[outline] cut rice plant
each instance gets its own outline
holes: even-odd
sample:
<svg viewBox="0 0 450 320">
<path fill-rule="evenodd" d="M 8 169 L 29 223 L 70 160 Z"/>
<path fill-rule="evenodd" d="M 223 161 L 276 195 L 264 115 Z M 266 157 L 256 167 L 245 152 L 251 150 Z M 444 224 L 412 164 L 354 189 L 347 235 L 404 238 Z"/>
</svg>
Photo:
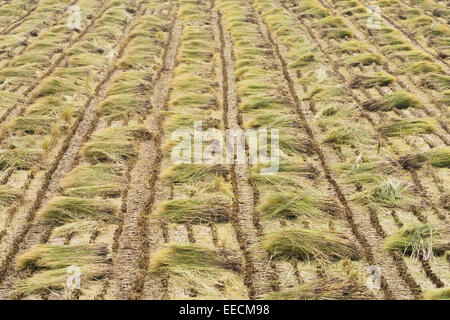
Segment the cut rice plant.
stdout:
<svg viewBox="0 0 450 320">
<path fill-rule="evenodd" d="M 320 171 L 310 164 L 305 163 L 302 161 L 291 160 L 283 159 L 279 164 L 277 174 L 267 174 L 267 170 L 269 170 L 270 164 L 260 163 L 250 168 L 250 178 L 253 183 L 260 187 L 268 189 L 271 192 L 289 192 L 296 191 L 304 186 L 303 178 L 314 179 L 320 175 Z"/>
<path fill-rule="evenodd" d="M 438 90 L 436 91 L 443 92 L 450 89 L 450 76 L 441 74 L 431 74 L 422 80 L 421 85 L 428 88 Z"/>
<path fill-rule="evenodd" d="M 365 191 L 358 193 L 354 194 L 350 199 L 358 202 L 365 205 L 372 205 L 378 207 L 378 206 L 390 208 L 404 208 L 410 205 L 415 203 L 411 188 L 408 184 L 398 181 L 391 179 L 389 179 Z"/>
<path fill-rule="evenodd" d="M 60 245 L 45 244 L 35 246 L 17 258 L 16 264 L 16 268 L 23 271 L 32 270 L 34 271 L 32 275 L 16 281 L 15 286 L 15 293 L 26 295 L 38 293 L 63 290 L 66 286 L 68 275 L 68 268 L 75 266 L 79 267 L 84 281 L 81 282 L 83 286 L 86 281 L 93 281 L 101 279 L 108 275 L 111 271 L 111 264 L 107 256 L 109 251 L 106 246 L 101 244 L 89 245 L 66 246 Z"/>
<path fill-rule="evenodd" d="M 430 60 L 429 56 L 420 51 L 414 50 L 399 50 L 392 54 L 392 57 L 397 57 L 403 60 L 405 60 L 409 62 L 420 61 L 426 60 Z"/>
<path fill-rule="evenodd" d="M 266 219 L 274 219 L 278 218 L 295 219 L 301 217 L 305 217 L 314 220 L 329 218 L 330 216 L 330 212 L 321 210 L 321 198 L 311 192 L 305 193 L 281 192 L 279 193 L 273 193 L 262 199 L 261 204 L 258 209 Z"/>
<path fill-rule="evenodd" d="M 173 283 L 179 287 L 191 292 L 196 292 L 196 299 L 212 299 L 241 298 L 245 299 L 245 286 L 242 280 L 237 273 L 241 268 L 241 262 L 237 253 L 227 249 L 214 250 L 196 245 L 176 244 L 170 244 L 158 251 L 151 257 L 150 270 L 151 273 L 162 273 L 169 274 Z"/>
<path fill-rule="evenodd" d="M 11 150 L 24 150 L 22 149 L 37 150 L 43 147 L 45 141 L 50 137 L 49 135 L 45 136 L 41 135 L 15 135 L 11 136 L 5 140 L 5 145 Z"/>
<path fill-rule="evenodd" d="M 431 259 L 433 255 L 443 255 L 446 251 L 450 249 L 450 230 L 448 224 L 443 224 L 445 225 L 438 228 L 430 225 L 415 225 L 403 228 L 397 231 L 384 240 L 384 246 L 387 250 L 394 251 L 398 251 L 405 255 L 411 256 L 413 258 L 419 257 L 425 259 Z"/>
<path fill-rule="evenodd" d="M 196 245 L 186 244 L 171 244 L 160 250 L 153 255 L 151 260 L 150 269 L 160 271 L 175 272 L 180 269 L 184 269 L 202 271 L 213 271 L 217 269 L 225 269 L 239 271 L 241 265 L 238 254 L 230 250 L 224 249 L 217 251 Z"/>
<path fill-rule="evenodd" d="M 332 129 L 324 135 L 321 139 L 321 143 L 332 143 L 344 145 L 347 144 L 358 144 L 367 142 L 369 138 L 369 133 L 364 127 L 356 125 L 357 126 L 350 126 L 340 127 Z"/>
<path fill-rule="evenodd" d="M 251 59 L 240 59 L 234 63 L 235 71 L 236 74 L 240 75 L 240 74 L 239 70 L 242 69 L 247 68 L 253 72 L 250 73 L 255 73 L 259 75 L 264 75 L 262 71 L 263 71 L 266 69 L 261 67 L 255 66 L 254 61 Z M 246 45 L 250 45 L 251 44 L 250 42 Z M 266 70 L 269 72 L 270 72 L 270 70 Z"/>
<path fill-rule="evenodd" d="M 0 84 L 5 82 L 8 81 L 12 82 L 12 81 L 16 82 L 17 81 L 23 81 L 25 82 L 30 80 L 28 79 L 33 79 L 35 75 L 36 70 L 32 67 L 26 66 L 14 66 L 16 67 L 7 68 L 3 70 L 0 74 Z"/>
<path fill-rule="evenodd" d="M 352 13 L 362 13 L 366 12 L 365 10 L 361 10 L 358 8 L 362 8 L 358 1 L 351 0 L 347 0 L 343 1 L 337 1 L 338 6 L 344 8 L 350 9 Z M 356 10 L 358 11 L 353 11 Z"/>
<path fill-rule="evenodd" d="M 201 15 L 201 11 L 193 5 L 185 5 L 184 3 L 184 5 L 180 7 L 178 14 L 181 17 L 186 21 L 201 23 L 202 21 Z"/>
<path fill-rule="evenodd" d="M 281 157 L 286 158 L 284 157 L 297 156 L 303 154 L 313 154 L 313 149 L 311 141 L 306 136 L 291 131 L 287 129 L 282 129 L 279 133 L 278 140 L 278 144 Z M 270 131 L 268 130 L 267 139 L 259 142 L 259 150 L 266 149 L 269 156 L 271 154 L 272 146 L 272 136 Z"/>
<path fill-rule="evenodd" d="M 356 66 L 361 65 L 368 66 L 373 64 L 380 65 L 383 63 L 383 59 L 381 55 L 372 53 L 364 53 L 360 54 L 356 54 L 346 57 L 342 60 L 345 65 Z"/>
<path fill-rule="evenodd" d="M 178 59 L 181 63 L 204 63 L 205 61 L 209 61 L 213 58 L 213 54 L 210 50 L 192 49 L 185 49 L 180 52 Z"/>
<path fill-rule="evenodd" d="M 437 121 L 432 118 L 422 118 L 420 119 L 415 119 L 399 120 L 395 121 L 390 124 L 380 127 L 380 132 L 387 136 L 399 136 L 415 134 L 430 133 L 436 131 Z"/>
<path fill-rule="evenodd" d="M 72 107 L 76 110 L 76 106 L 69 102 L 65 102 L 62 98 L 51 96 L 47 96 L 37 99 L 26 111 L 26 116 L 46 116 L 50 117 L 58 115 L 65 104 L 68 107 Z"/>
<path fill-rule="evenodd" d="M 312 17 L 319 18 L 324 18 L 328 16 L 330 16 L 330 11 L 322 7 L 320 3 L 319 3 L 315 1 L 309 0 L 297 4 L 299 5 L 295 7 L 295 12 L 300 14 L 302 16 Z"/>
<path fill-rule="evenodd" d="M 297 174 L 302 175 L 304 174 L 318 176 L 320 173 L 312 164 L 306 163 L 298 159 L 288 159 L 290 160 L 281 161 L 279 165 L 279 172 L 285 172 L 291 174 Z"/>
<path fill-rule="evenodd" d="M 255 79 L 263 77 L 268 77 L 271 75 L 270 70 L 269 70 L 262 68 L 251 66 L 246 66 L 246 60 L 244 61 L 241 60 L 239 65 L 245 65 L 235 70 L 235 74 L 238 78 L 240 80 L 246 80 Z"/>
<path fill-rule="evenodd" d="M 450 105 L 450 90 L 446 90 L 442 92 L 442 96 L 440 100 L 438 101 L 444 105 Z"/>
<path fill-rule="evenodd" d="M 135 149 L 133 144 L 122 140 L 118 138 L 113 142 L 101 141 L 97 141 L 91 142 L 86 144 L 81 151 L 81 154 L 87 158 L 90 163 L 105 162 L 124 163 L 128 159 L 136 155 Z"/>
<path fill-rule="evenodd" d="M 263 163 L 260 163 L 251 167 L 250 171 L 255 181 L 262 183 L 271 183 L 270 180 L 274 179 L 281 178 L 280 182 L 289 177 L 298 181 L 294 181 L 294 185 L 299 185 L 299 177 L 304 177 L 308 178 L 313 179 L 320 175 L 320 171 L 311 164 L 298 159 L 290 159 L 286 160 L 280 161 L 277 175 L 272 175 L 264 177 L 259 175 L 262 168 L 267 167 L 267 165 Z M 286 174 L 285 176 L 281 177 L 281 174 Z M 289 179 L 288 182 L 293 180 Z"/>
<path fill-rule="evenodd" d="M 204 39 L 206 40 L 198 39 L 189 39 L 189 40 L 185 38 L 182 44 L 181 51 L 188 50 L 201 50 L 210 51 L 212 47 L 211 42 L 207 40 L 211 40 L 209 39 Z"/>
<path fill-rule="evenodd" d="M 180 164 L 167 168 L 162 174 L 162 178 L 167 180 L 168 183 L 183 184 L 190 184 L 200 182 L 204 182 L 213 180 L 217 176 L 221 176 L 228 179 L 229 173 L 228 169 L 222 165 L 214 165 L 192 164 Z"/>
<path fill-rule="evenodd" d="M 18 134 L 45 134 L 49 133 L 52 129 L 54 123 L 54 119 L 44 116 L 22 116 L 15 119 L 13 123 L 10 125 L 10 129 L 13 133 Z"/>
<path fill-rule="evenodd" d="M 434 22 L 433 18 L 426 16 L 421 15 L 412 19 L 409 19 L 408 22 L 412 24 L 412 27 L 417 28 L 430 25 Z"/>
<path fill-rule="evenodd" d="M 338 260 L 346 258 L 355 259 L 359 259 L 360 255 L 357 248 L 352 240 L 348 239 L 345 235 L 335 232 L 320 230 L 296 228 L 289 228 L 270 232 L 265 235 L 262 241 L 262 247 L 272 259 L 285 261 L 290 259 L 309 260 L 315 259 L 329 261 Z"/>
<path fill-rule="evenodd" d="M 247 123 L 246 122 L 246 126 L 253 129 L 268 128 L 295 128 L 299 126 L 299 120 L 295 115 L 291 114 L 280 114 L 280 112 L 260 111 Z"/>
<path fill-rule="evenodd" d="M 196 107 L 204 109 L 215 108 L 217 107 L 217 101 L 208 94 L 188 93 L 180 93 L 173 96 L 169 103 L 173 107 L 187 108 L 188 107 Z"/>
<path fill-rule="evenodd" d="M 145 112 L 147 106 L 148 108 L 150 104 L 146 104 L 144 100 L 138 99 L 136 95 L 128 94 L 124 94 L 120 95 L 112 95 L 108 97 L 104 100 L 98 105 L 98 110 L 101 115 L 106 117 L 111 120 L 116 120 L 123 119 L 127 115 L 131 115 L 136 114 L 141 112 Z"/>
<path fill-rule="evenodd" d="M 172 81 L 173 84 L 182 85 L 182 79 L 191 79 L 194 77 L 200 76 L 200 78 L 203 73 L 201 73 L 207 69 L 207 67 L 202 65 L 200 69 L 198 65 L 192 64 L 180 63 L 175 69 L 175 73 L 174 78 Z M 208 83 L 210 83 L 215 84 L 215 83 L 208 79 L 202 79 Z M 197 84 L 197 80 L 194 80 L 193 84 Z"/>
<path fill-rule="evenodd" d="M 437 147 L 432 149 L 428 151 L 424 154 L 425 158 L 430 162 L 432 166 L 440 168 L 450 168 L 450 148 L 449 146 L 446 146 L 442 147 Z"/>
<path fill-rule="evenodd" d="M 171 112 L 169 111 L 165 113 L 168 117 L 165 125 L 167 129 L 167 132 L 171 132 L 181 128 L 193 128 L 196 121 L 202 121 L 202 127 L 205 131 L 211 128 L 220 129 L 222 125 L 220 120 L 217 116 L 217 112 L 210 112 L 206 111 L 202 114 L 199 114 L 195 108 L 189 109 L 191 108 L 183 108 L 183 111 L 177 111 Z"/>
<path fill-rule="evenodd" d="M 398 69 L 399 73 L 404 74 L 415 74 L 415 75 L 427 73 L 438 73 L 443 72 L 443 70 L 441 66 L 435 63 L 428 61 L 421 61 L 417 62 L 414 62 L 407 65 L 403 66 Z"/>
<path fill-rule="evenodd" d="M 152 76 L 144 72 L 131 70 L 132 71 L 125 71 L 114 77 L 113 82 L 108 90 L 108 95 L 138 94 L 146 94 L 150 88 L 149 87 L 149 82 L 152 78 Z"/>
<path fill-rule="evenodd" d="M 367 75 L 358 75 L 351 81 L 350 86 L 353 88 L 358 88 L 362 87 L 367 88 L 371 88 L 377 86 L 387 86 L 395 82 L 395 77 L 392 76 L 388 74 L 380 72 L 379 72 Z"/>
<path fill-rule="evenodd" d="M 124 163 L 130 158 L 136 155 L 135 144 L 132 143 L 135 141 L 145 141 L 151 139 L 151 134 L 144 128 L 140 126 L 127 126 L 125 127 L 113 127 L 104 129 L 93 136 L 91 142 L 86 143 L 81 150 L 81 153 L 90 163 L 103 162 Z"/>
<path fill-rule="evenodd" d="M 384 45 L 395 45 L 404 44 L 404 38 L 397 32 L 393 29 L 388 27 L 382 27 L 380 30 L 380 37 L 379 39 L 383 46 Z"/>
<path fill-rule="evenodd" d="M 13 187 L 6 185 L 1 185 L 0 188 L 0 206 L 5 206 L 15 202 L 19 200 L 22 196 L 19 190 L 18 190 Z"/>
<path fill-rule="evenodd" d="M 269 168 L 269 165 L 265 166 L 264 165 L 260 165 L 257 171 L 253 168 L 251 174 L 250 178 L 253 183 L 260 187 L 267 187 L 270 191 L 285 192 L 292 189 L 296 190 L 302 187 L 302 182 L 298 177 L 286 174 L 279 173 L 272 175 L 262 174 L 260 173 L 263 168 Z"/>
<path fill-rule="evenodd" d="M 118 181 L 117 173 L 117 169 L 113 166 L 108 164 L 99 164 L 97 165 L 87 165 L 75 167 L 63 180 L 62 184 L 64 188 L 69 188 L 74 187 L 96 185 L 100 181 L 108 183 L 114 183 Z"/>
<path fill-rule="evenodd" d="M 329 16 L 325 18 L 320 20 L 319 23 L 322 27 L 332 27 L 330 28 L 343 27 L 345 24 L 344 19 L 341 17 L 331 16 Z"/>
<path fill-rule="evenodd" d="M 11 72 L 12 69 L 16 68 L 21 74 L 17 74 L 18 78 L 26 79 L 27 77 L 32 78 L 32 72 L 36 65 L 41 65 L 48 60 L 48 56 L 45 55 L 45 51 L 41 53 L 29 51 L 17 57 L 10 62 L 10 67 L 3 72 L 7 73 Z M 31 72 L 28 74 L 25 72 Z"/>
<path fill-rule="evenodd" d="M 0 170 L 4 170 L 10 168 L 22 169 L 25 170 L 30 169 L 35 166 L 39 166 L 41 158 L 41 154 L 42 154 L 41 150 L 31 149 L 25 148 L 27 149 L 21 149 L 17 149 L 5 150 L 0 150 Z"/>
<path fill-rule="evenodd" d="M 76 79 L 70 79 L 58 77 L 54 77 L 43 81 L 37 93 L 37 97 L 42 97 L 50 95 L 60 94 L 69 95 L 77 93 L 80 91 L 79 85 L 76 84 Z"/>
<path fill-rule="evenodd" d="M 27 295 L 43 293 L 47 293 L 61 291 L 65 289 L 68 276 L 67 272 L 67 268 L 61 268 L 53 270 L 48 270 L 44 269 L 39 272 L 35 273 L 30 277 L 17 280 L 14 287 L 14 292 L 19 295 Z"/>
<path fill-rule="evenodd" d="M 319 125 L 324 125 L 338 123 L 338 120 L 345 118 L 352 118 L 353 114 L 353 111 L 349 109 L 342 109 L 336 105 L 332 104 L 333 105 L 328 105 L 319 110 L 315 116 L 315 122 Z"/>
<path fill-rule="evenodd" d="M 52 236 L 65 238 L 70 237 L 77 234 L 92 234 L 101 224 L 101 222 L 92 220 L 77 220 L 77 221 L 58 226 L 52 231 Z"/>
<path fill-rule="evenodd" d="M 304 100 L 310 100 L 314 102 L 322 102 L 329 103 L 338 102 L 342 102 L 341 98 L 345 98 L 346 92 L 344 88 L 333 85 L 322 85 L 318 86 L 314 86 L 306 95 L 302 96 Z"/>
<path fill-rule="evenodd" d="M 84 196 L 88 197 L 103 196 L 119 196 L 123 186 L 118 176 L 118 172 L 113 166 L 106 164 L 95 165 L 79 166 L 72 170 L 62 181 L 62 185 L 65 190 L 64 193 L 73 196 Z"/>
<path fill-rule="evenodd" d="M 450 300 L 450 287 L 443 287 L 445 288 L 432 289 L 426 290 L 424 293 L 424 300 Z"/>
<path fill-rule="evenodd" d="M 267 108 L 276 108 L 281 106 L 285 103 L 284 102 L 281 97 L 277 97 L 261 95 L 260 96 L 256 95 L 256 96 L 247 97 L 243 97 L 240 104 L 239 105 L 239 110 L 243 112 L 260 109 Z"/>
<path fill-rule="evenodd" d="M 286 22 L 286 18 L 283 14 L 282 10 L 275 8 L 275 7 L 265 3 L 260 3 L 258 7 L 263 11 L 262 14 L 269 25 L 273 33 L 278 37 L 279 37 L 285 41 L 290 41 L 299 43 L 303 43 L 304 41 L 303 37 L 295 36 L 295 30 Z"/>
<path fill-rule="evenodd" d="M 371 100 L 363 103 L 363 108 L 370 111 L 375 111 L 379 110 L 384 111 L 389 111 L 393 109 L 393 108 L 402 109 L 418 107 L 422 107 L 422 104 L 418 98 L 412 94 L 408 92 L 404 91 L 399 91 L 394 93 L 389 94 L 378 100 Z"/>
<path fill-rule="evenodd" d="M 355 161 L 349 162 L 341 163 L 336 166 L 336 170 L 343 175 L 342 179 L 343 183 L 360 183 L 364 185 L 373 184 L 377 184 L 382 183 L 385 179 L 385 175 L 391 174 L 395 172 L 395 168 L 391 167 L 393 166 L 387 162 L 381 161 L 363 161 L 362 157 L 358 157 Z"/>
<path fill-rule="evenodd" d="M 21 101 L 21 96 L 18 94 L 9 92 L 5 90 L 0 90 L 0 104 L 1 106 L 5 105 L 9 105 L 18 102 L 20 99 Z"/>
<path fill-rule="evenodd" d="M 311 283 L 301 285 L 292 289 L 269 293 L 265 295 L 265 299 L 274 300 L 372 300 L 376 298 L 371 291 L 364 285 L 363 285 L 354 279 L 335 277 L 330 278 L 320 278 L 315 280 Z"/>
<path fill-rule="evenodd" d="M 367 51 L 367 44 L 363 42 L 355 40 L 351 40 L 347 41 L 343 41 L 338 50 L 339 53 L 344 53 L 348 54 L 361 53 L 365 51 Z"/>
<path fill-rule="evenodd" d="M 327 29 L 323 31 L 322 36 L 329 38 L 340 39 L 349 39 L 354 37 L 354 35 L 351 29 L 347 28 L 333 28 L 331 29 Z"/>
<path fill-rule="evenodd" d="M 385 54 L 393 54 L 391 53 L 402 54 L 399 52 L 406 51 L 412 51 L 413 49 L 410 45 L 402 43 L 403 44 L 397 44 L 387 45 L 383 47 L 383 50 Z"/>
<path fill-rule="evenodd" d="M 306 137 L 302 135 L 298 134 L 297 135 L 289 134 L 285 131 L 281 131 L 279 137 L 279 147 L 281 152 L 288 156 L 295 156 L 301 154 L 313 154 L 313 149 L 311 141 Z M 271 152 L 271 137 L 269 134 L 266 147 L 269 153 Z"/>
<path fill-rule="evenodd" d="M 262 82 L 253 80 L 243 80 L 238 83 L 238 94 L 243 97 L 256 95 L 260 94 L 269 90 L 274 90 L 275 88 L 274 86 L 266 82 Z"/>
<path fill-rule="evenodd" d="M 437 147 L 429 150 L 429 151 L 422 153 L 406 155 L 399 158 L 399 162 L 404 169 L 414 168 L 412 169 L 420 169 L 424 162 L 429 162 L 432 166 L 444 168 L 450 168 L 450 147 Z"/>
<path fill-rule="evenodd" d="M 82 219 L 86 219 L 99 220 L 111 222 L 115 221 L 117 217 L 118 208 L 109 201 L 97 199 L 89 199 L 74 197 L 59 196 L 54 198 L 50 201 L 39 211 L 39 215 L 48 222 L 55 223 L 60 225 Z"/>
<path fill-rule="evenodd" d="M 194 198 L 180 199 L 172 200 L 161 203 L 152 217 L 166 219 L 169 221 L 176 223 L 182 223 L 189 222 L 195 224 L 207 224 L 211 222 L 215 222 L 220 223 L 228 221 L 231 207 L 231 200 L 222 195 L 205 195 L 205 196 Z"/>
<path fill-rule="evenodd" d="M 127 52 L 123 57 L 118 63 L 121 68 L 125 69 L 144 70 L 147 72 L 152 72 L 154 67 L 153 61 L 159 58 L 158 53 L 160 49 L 159 45 L 160 41 L 158 40 L 154 40 L 150 41 L 141 35 L 148 35 L 148 31 L 144 31 L 140 35 L 138 31 L 130 36 L 139 37 L 134 39 L 132 43 L 128 48 Z"/>
<path fill-rule="evenodd" d="M 249 60 L 256 57 L 261 56 L 265 56 L 269 54 L 271 52 L 267 49 L 263 48 L 259 48 L 251 46 L 243 46 L 239 48 L 236 48 L 235 54 L 238 61 L 241 60 Z M 244 32 L 246 31 L 241 31 Z"/>
<path fill-rule="evenodd" d="M 315 62 L 317 61 L 314 54 L 306 54 L 297 58 L 294 62 L 289 65 L 289 67 L 293 69 L 297 69 L 310 65 Z"/>
<path fill-rule="evenodd" d="M 94 54 L 86 53 L 77 53 L 77 54 L 70 56 L 67 62 L 72 66 L 80 69 L 95 66 L 99 67 L 104 66 L 105 62 L 105 57 L 98 53 Z M 93 93 L 95 88 L 91 82 L 90 84 L 91 78 L 89 74 L 84 80 L 85 85 L 83 89 L 86 89 L 86 93 Z M 48 86 L 49 93 L 53 92 L 59 86 L 63 85 L 62 81 L 59 83 L 53 83 Z M 69 89 L 67 85 L 65 89 Z"/>
<path fill-rule="evenodd" d="M 65 122 L 69 122 L 70 123 L 74 115 L 74 110 L 72 106 L 67 106 L 63 107 L 60 113 L 60 119 Z"/>
<path fill-rule="evenodd" d="M 174 78 L 172 81 L 171 85 L 179 90 L 187 90 L 195 92 L 197 90 L 203 89 L 203 88 L 214 85 L 212 81 L 195 75 L 181 75 L 179 76 Z"/>
<path fill-rule="evenodd" d="M 447 25 L 434 23 L 429 26 L 425 28 L 424 29 L 424 34 L 428 36 L 434 37 L 435 43 L 437 45 L 448 44 L 449 40 L 448 41 L 448 37 L 450 34 L 450 30 Z"/>
<path fill-rule="evenodd" d="M 84 78 L 85 76 L 89 76 L 89 67 L 72 67 L 70 68 L 59 68 L 55 70 L 55 75 L 65 78 L 70 77 L 75 77 Z"/>
<path fill-rule="evenodd" d="M 108 253 L 108 250 L 106 246 L 97 244 L 95 245 L 66 246 L 50 244 L 36 245 L 31 249 L 17 258 L 16 265 L 17 269 L 22 270 L 29 269 L 33 270 L 48 269 L 55 269 L 68 267 L 79 263 L 92 264 L 105 262 L 105 258 Z"/>
<path fill-rule="evenodd" d="M 183 34 L 181 38 L 184 40 L 196 40 L 201 39 L 206 40 L 210 39 L 210 35 L 204 32 L 203 33 L 204 29 L 199 28 L 199 26 L 195 25 L 186 25 Z"/>
<path fill-rule="evenodd" d="M 354 6 L 356 7 L 352 7 L 343 11 L 343 14 L 346 15 L 350 16 L 356 14 L 365 14 L 367 12 L 365 8 L 361 6 Z"/>
</svg>

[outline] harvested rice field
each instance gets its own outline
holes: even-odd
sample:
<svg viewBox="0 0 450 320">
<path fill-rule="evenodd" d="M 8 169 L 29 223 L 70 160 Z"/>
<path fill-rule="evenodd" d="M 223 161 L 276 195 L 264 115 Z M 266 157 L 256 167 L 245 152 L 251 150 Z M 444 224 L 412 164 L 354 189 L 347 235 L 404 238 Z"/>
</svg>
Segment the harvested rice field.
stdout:
<svg viewBox="0 0 450 320">
<path fill-rule="evenodd" d="M 444 0 L 0 0 L 0 300 L 45 300 L 450 300 L 450 3 Z"/>
</svg>

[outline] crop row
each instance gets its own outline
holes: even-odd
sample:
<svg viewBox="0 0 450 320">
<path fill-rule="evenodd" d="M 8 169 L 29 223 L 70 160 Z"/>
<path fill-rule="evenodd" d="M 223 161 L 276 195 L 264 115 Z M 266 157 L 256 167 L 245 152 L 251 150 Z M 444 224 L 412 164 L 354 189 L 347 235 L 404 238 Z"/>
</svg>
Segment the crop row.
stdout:
<svg viewBox="0 0 450 320">
<path fill-rule="evenodd" d="M 40 94 L 35 103 L 27 108 L 24 116 L 17 119 L 36 120 L 34 126 L 26 125 L 27 130 L 12 135 L 12 139 L 30 141 L 35 148 L 27 146 L 25 151 L 36 150 L 36 162 L 53 161 L 54 170 L 47 175 L 47 180 L 39 191 L 42 198 L 31 208 L 31 212 L 23 215 L 19 212 L 11 222 L 15 228 L 24 228 L 24 220 L 32 222 L 20 251 L 21 255 L 16 262 L 18 270 L 31 268 L 34 272 L 28 277 L 20 281 L 14 281 L 14 271 L 10 275 L 18 294 L 25 295 L 40 293 L 47 294 L 51 288 L 64 288 L 65 279 L 60 276 L 68 263 L 78 259 L 78 265 L 84 273 L 88 282 L 105 278 L 111 269 L 110 261 L 106 254 L 113 244 L 112 238 L 120 217 L 120 197 L 123 193 L 128 159 L 136 154 L 138 145 L 133 143 L 148 140 L 151 134 L 139 125 L 149 108 L 146 95 L 157 72 L 164 38 L 167 31 L 167 23 L 163 20 L 166 13 L 159 8 L 160 4 L 139 4 L 134 7 L 111 4 L 91 32 L 73 46 L 64 67 L 55 69 L 55 76 L 49 78 L 45 94 Z M 59 264 L 51 266 L 39 265 L 38 259 L 45 260 L 58 255 Z M 115 53 L 109 56 L 99 44 L 103 42 L 114 43 L 110 48 Z M 22 257 L 34 256 L 37 260 L 29 264 L 20 264 Z M 120 99 L 133 92 L 134 100 L 124 104 Z M 47 122 L 59 125 L 57 134 L 48 127 Z M 42 141 L 48 133 L 51 138 L 46 149 Z M 100 260 L 98 266 L 91 260 L 92 256 L 101 256 Z M 68 104 L 67 97 L 72 97 L 73 104 Z M 67 120 L 60 121 L 62 112 Z M 89 245 L 99 238 L 99 244 Z M 95 252 L 100 246 L 102 254 Z M 56 157 L 54 149 L 59 149 Z M 38 210 L 32 221 L 34 215 L 33 210 Z M 18 236 L 11 231 L 11 236 Z"/>
</svg>

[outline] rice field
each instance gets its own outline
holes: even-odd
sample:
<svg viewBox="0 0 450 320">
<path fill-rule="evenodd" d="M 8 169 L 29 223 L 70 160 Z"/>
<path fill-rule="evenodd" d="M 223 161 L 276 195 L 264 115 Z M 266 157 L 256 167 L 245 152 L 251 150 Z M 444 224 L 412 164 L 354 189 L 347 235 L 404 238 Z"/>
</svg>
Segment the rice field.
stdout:
<svg viewBox="0 0 450 320">
<path fill-rule="evenodd" d="M 450 7 L 447 1 L 425 0 L 0 0 L 0 299 L 47 300 L 228 300 L 450 300 Z M 229 150 L 229 132 L 245 132 L 245 136 L 234 137 L 243 147 Z M 186 150 L 178 141 L 194 138 Z M 271 163 L 257 161 L 265 154 Z"/>
</svg>

